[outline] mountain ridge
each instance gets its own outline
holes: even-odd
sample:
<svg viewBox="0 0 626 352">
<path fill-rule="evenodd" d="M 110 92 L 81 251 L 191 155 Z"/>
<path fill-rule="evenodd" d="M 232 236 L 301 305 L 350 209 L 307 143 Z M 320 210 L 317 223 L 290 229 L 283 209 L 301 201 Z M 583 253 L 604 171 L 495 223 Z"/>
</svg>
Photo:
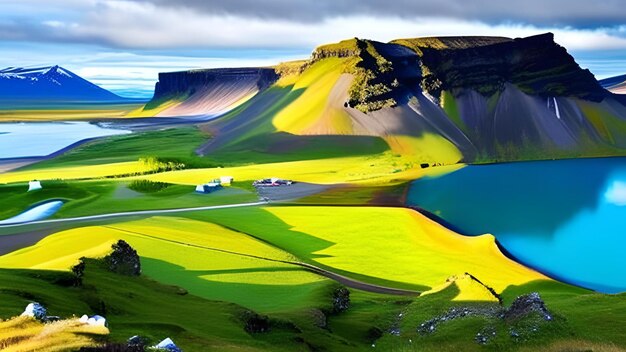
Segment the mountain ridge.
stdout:
<svg viewBox="0 0 626 352">
<path fill-rule="evenodd" d="M 130 99 L 121 97 L 84 79 L 72 72 L 58 65 L 51 66 L 17 67 L 9 67 L 0 70 L 0 100 L 11 101 L 55 102 L 59 101 L 72 102 L 78 102 L 82 101 L 93 102 L 125 101 Z"/>
<path fill-rule="evenodd" d="M 350 136 L 367 136 L 384 139 L 393 153 L 406 155 L 430 165 L 441 164 L 525 160 L 626 154 L 626 108 L 622 99 L 603 88 L 589 71 L 581 68 L 567 50 L 555 42 L 552 33 L 524 38 L 480 37 L 456 37 L 400 39 L 386 43 L 356 38 L 319 46 L 306 61 L 279 64 L 273 68 L 278 80 L 260 89 L 242 104 L 229 104 L 234 107 L 203 127 L 213 135 L 213 140 L 201 148 L 202 154 L 249 149 L 273 152 L 286 145 L 304 145 L 331 136 L 346 139 Z M 190 73 L 180 72 L 168 74 L 181 77 Z M 191 98 L 186 96 L 179 99 L 184 102 Z"/>
</svg>

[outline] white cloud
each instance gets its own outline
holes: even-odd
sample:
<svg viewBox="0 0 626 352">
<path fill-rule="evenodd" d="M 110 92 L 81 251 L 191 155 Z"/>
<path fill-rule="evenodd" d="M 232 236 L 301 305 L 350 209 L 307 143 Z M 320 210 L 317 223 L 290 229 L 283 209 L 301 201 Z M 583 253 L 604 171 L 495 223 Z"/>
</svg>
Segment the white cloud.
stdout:
<svg viewBox="0 0 626 352">
<path fill-rule="evenodd" d="M 93 41 L 124 48 L 163 48 L 218 47 L 234 48 L 251 47 L 279 48 L 310 47 L 355 36 L 384 41 L 402 37 L 434 36 L 439 35 L 491 35 L 515 37 L 522 37 L 552 31 L 559 43 L 572 50 L 626 49 L 625 28 L 580 29 L 573 28 L 541 27 L 513 23 L 509 24 L 492 25 L 477 21 L 449 18 L 425 17 L 405 18 L 364 15 L 329 17 L 314 23 L 302 23 L 278 19 L 269 20 L 229 15 L 216 15 L 185 8 L 163 8 L 150 3 L 115 0 L 111 1 L 100 1 L 83 15 L 82 19 L 72 26 L 64 26 L 58 21 L 48 21 L 56 31 L 49 33 L 59 39 L 88 42 Z"/>
</svg>

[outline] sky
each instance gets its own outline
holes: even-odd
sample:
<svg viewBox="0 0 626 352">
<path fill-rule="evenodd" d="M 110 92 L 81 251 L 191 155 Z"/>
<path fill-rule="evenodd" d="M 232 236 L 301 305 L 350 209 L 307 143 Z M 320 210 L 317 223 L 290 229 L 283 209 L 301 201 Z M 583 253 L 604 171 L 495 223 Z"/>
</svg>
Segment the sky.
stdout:
<svg viewBox="0 0 626 352">
<path fill-rule="evenodd" d="M 525 0 L 521 1 L 481 0 L 268 0 L 0 0 L 0 67 L 48 66 L 58 64 L 99 85 L 123 96 L 150 98 L 159 72 L 176 71 L 199 68 L 265 66 L 288 60 L 307 58 L 312 50 L 318 45 L 355 37 L 384 41 L 409 37 L 463 35 L 488 35 L 512 37 L 523 37 L 553 31 L 556 42 L 567 48 L 583 68 L 589 68 L 599 79 L 626 73 L 626 12 L 623 0 Z"/>
</svg>

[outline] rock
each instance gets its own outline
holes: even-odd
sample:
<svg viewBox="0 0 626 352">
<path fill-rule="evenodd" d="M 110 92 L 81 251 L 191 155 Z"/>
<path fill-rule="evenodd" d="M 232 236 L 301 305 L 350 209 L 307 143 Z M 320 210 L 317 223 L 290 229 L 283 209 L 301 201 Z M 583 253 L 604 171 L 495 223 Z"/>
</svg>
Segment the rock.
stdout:
<svg viewBox="0 0 626 352">
<path fill-rule="evenodd" d="M 146 346 L 147 344 L 147 340 L 144 338 L 140 336 L 136 335 L 134 335 L 127 340 L 127 345 L 130 347 L 142 346 Z"/>
<path fill-rule="evenodd" d="M 163 350 L 171 352 L 182 352 L 182 350 L 177 346 L 175 344 L 169 337 L 163 340 L 159 343 L 152 347 L 158 350 Z"/>
<path fill-rule="evenodd" d="M 350 304 L 350 292 L 346 287 L 342 287 L 337 289 L 333 293 L 333 313 L 339 313 L 345 311 L 349 308 Z"/>
<path fill-rule="evenodd" d="M 122 240 L 119 240 L 118 242 L 112 245 L 113 252 L 106 256 L 104 259 L 111 271 L 119 274 L 133 276 L 139 276 L 141 272 L 140 258 L 136 251 L 129 244 Z"/>
<path fill-rule="evenodd" d="M 99 315 L 95 315 L 91 317 L 86 316 L 88 315 L 83 315 L 79 320 L 81 323 L 93 326 L 101 326 L 105 327 L 107 326 L 106 319 L 103 317 Z"/>
<path fill-rule="evenodd" d="M 47 312 L 46 308 L 42 305 L 36 302 L 32 302 L 27 305 L 27 306 L 21 316 L 29 316 L 41 321 L 45 320 L 46 316 L 47 316 Z"/>
<path fill-rule="evenodd" d="M 537 292 L 534 292 L 529 294 L 523 295 L 516 298 L 509 309 L 504 312 L 504 319 L 510 320 L 524 317 L 534 312 L 539 313 L 546 321 L 550 321 L 554 318 L 547 309 L 545 303 Z"/>
</svg>

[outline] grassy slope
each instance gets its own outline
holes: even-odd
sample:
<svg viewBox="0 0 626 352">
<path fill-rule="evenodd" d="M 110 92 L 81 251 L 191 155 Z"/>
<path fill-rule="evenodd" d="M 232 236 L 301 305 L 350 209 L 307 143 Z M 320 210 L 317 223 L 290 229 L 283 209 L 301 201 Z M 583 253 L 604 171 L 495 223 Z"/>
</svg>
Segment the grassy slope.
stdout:
<svg viewBox="0 0 626 352">
<path fill-rule="evenodd" d="M 17 317 L 4 321 L 0 321 L 0 350 L 7 352 L 44 351 L 48 352 L 59 351 L 64 351 L 68 349 L 77 349 L 83 347 L 97 345 L 95 340 L 109 333 L 106 327 L 89 326 L 79 322 L 77 318 L 72 318 L 59 321 L 48 324 L 44 324 L 30 317 Z"/>
<path fill-rule="evenodd" d="M 321 119 L 326 120 L 326 125 L 325 129 L 330 131 L 335 130 L 334 134 L 351 134 L 351 128 L 350 117 L 342 110 L 334 109 L 327 106 L 333 87 L 345 69 L 345 59 L 329 58 L 317 62 L 308 68 L 297 80 L 292 90 L 305 90 L 299 97 L 275 116 L 272 122 L 278 131 L 288 132 L 294 134 L 303 134 Z"/>
<path fill-rule="evenodd" d="M 496 247 L 492 236 L 464 237 L 445 229 L 414 211 L 399 208 L 351 207 L 269 207 L 212 211 L 199 214 L 190 214 L 186 216 L 212 221 L 250 234 L 287 251 L 306 261 L 324 266 L 370 282 L 424 290 L 444 284 L 449 276 L 470 272 L 500 292 L 513 283 L 520 284 L 545 277 L 504 257 Z M 241 217 L 249 220 L 241 223 Z M 494 272 L 493 267 L 501 268 Z"/>
<path fill-rule="evenodd" d="M 292 265 L 249 257 L 254 256 L 276 260 L 293 260 L 293 256 L 247 236 L 207 223 L 177 218 L 152 218 L 147 220 L 96 227 L 79 228 L 61 232 L 46 238 L 33 247 L 23 249 L 0 257 L 0 266 L 7 268 L 27 268 L 64 270 L 75 264 L 80 257 L 98 257 L 108 252 L 112 243 L 123 238 L 143 255 L 143 270 L 147 275 L 165 283 L 183 286 L 194 294 L 208 299 L 231 302 L 266 312 L 301 308 L 312 301 L 330 286 L 331 282 Z"/>
<path fill-rule="evenodd" d="M 252 202 L 258 200 L 257 194 L 251 191 L 235 187 L 226 187 L 219 191 L 209 195 L 195 194 L 193 186 L 173 185 L 157 192 L 141 193 L 130 190 L 127 182 L 109 181 L 75 181 L 71 182 L 53 181 L 42 181 L 43 190 L 26 193 L 27 185 L 19 183 L 0 187 L 0 195 L 7 205 L 0 210 L 0 219 L 11 217 L 34 205 L 48 200 L 59 199 L 65 201 L 64 205 L 54 217 L 69 217 L 138 210 L 165 209 Z M 208 182 L 210 178 L 205 178 L 203 182 Z"/>
<path fill-rule="evenodd" d="M 109 138 L 96 140 L 72 150 L 58 157 L 38 163 L 26 168 L 30 170 L 86 165 L 93 165 L 114 163 L 135 161 L 143 157 L 153 157 L 178 160 L 190 166 L 212 166 L 209 160 L 194 156 L 193 149 L 207 140 L 208 136 L 194 127 L 182 127 L 163 130 L 139 132 L 130 135 L 116 136 Z"/>
</svg>

